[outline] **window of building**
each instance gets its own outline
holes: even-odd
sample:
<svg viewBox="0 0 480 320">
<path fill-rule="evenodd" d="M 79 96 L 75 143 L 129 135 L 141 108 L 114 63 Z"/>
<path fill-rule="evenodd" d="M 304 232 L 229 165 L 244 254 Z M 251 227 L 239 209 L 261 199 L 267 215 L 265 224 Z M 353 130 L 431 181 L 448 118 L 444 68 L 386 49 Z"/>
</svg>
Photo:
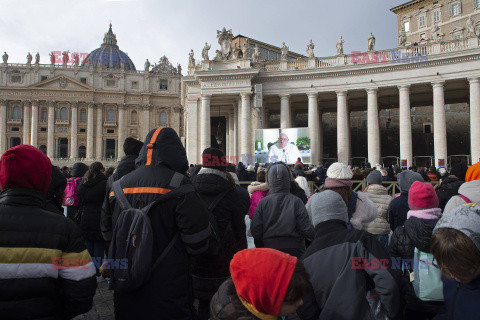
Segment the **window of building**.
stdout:
<svg viewBox="0 0 480 320">
<path fill-rule="evenodd" d="M 47 110 L 46 108 L 42 108 L 41 111 L 40 117 L 40 121 L 45 122 L 47 121 L 48 117 Z"/>
<path fill-rule="evenodd" d="M 420 36 L 420 40 L 426 40 L 426 33 L 421 33 Z"/>
<path fill-rule="evenodd" d="M 459 2 L 449 5 L 449 14 L 450 16 L 454 16 L 458 15 L 462 13 L 461 2 Z"/>
<path fill-rule="evenodd" d="M 81 109 L 80 112 L 80 122 L 86 122 L 87 120 L 87 113 L 85 109 Z"/>
<path fill-rule="evenodd" d="M 14 106 L 16 107 L 13 107 L 12 115 L 12 119 L 19 120 L 21 119 L 21 110 L 19 106 Z"/>
<path fill-rule="evenodd" d="M 21 76 L 19 75 L 12 75 L 10 80 L 11 80 L 12 83 L 20 83 L 21 81 Z"/>
<path fill-rule="evenodd" d="M 40 132 L 47 132 L 47 128 L 45 127 L 41 127 L 40 130 Z"/>
<path fill-rule="evenodd" d="M 161 80 L 160 81 L 160 90 L 167 90 L 168 86 L 168 80 L 164 79 L 163 79 Z"/>
<path fill-rule="evenodd" d="M 47 153 L 47 147 L 45 145 L 41 145 L 39 148 L 40 151 L 45 154 Z"/>
<path fill-rule="evenodd" d="M 463 32 L 461 31 L 456 31 L 458 32 L 453 32 L 452 35 L 452 39 L 457 40 L 462 39 L 463 37 Z"/>
<path fill-rule="evenodd" d="M 17 137 L 11 137 L 10 140 L 10 148 L 13 147 L 14 147 L 21 144 L 21 138 Z"/>
<path fill-rule="evenodd" d="M 68 119 L 68 109 L 66 107 L 62 107 L 60 110 L 60 120 L 65 121 L 69 120 Z"/>
<path fill-rule="evenodd" d="M 132 81 L 131 84 L 132 89 L 138 89 L 139 87 L 138 81 Z"/>
<path fill-rule="evenodd" d="M 132 124 L 136 124 L 138 122 L 138 118 L 137 113 L 134 109 L 131 113 L 131 122 Z"/>
<path fill-rule="evenodd" d="M 107 134 L 114 134 L 115 133 L 114 129 L 107 129 Z"/>
<path fill-rule="evenodd" d="M 106 86 L 109 87 L 115 87 L 116 85 L 116 81 L 111 79 L 107 79 L 106 82 Z"/>
<path fill-rule="evenodd" d="M 80 146 L 78 149 L 78 157 L 81 158 L 86 158 L 86 147 L 84 146 Z"/>
<path fill-rule="evenodd" d="M 41 81 L 44 81 L 48 79 L 48 76 L 41 76 Z"/>
<path fill-rule="evenodd" d="M 433 21 L 436 22 L 440 21 L 440 10 L 437 10 L 433 11 Z"/>
<path fill-rule="evenodd" d="M 87 78 L 83 77 L 81 79 L 80 77 L 80 82 L 84 84 L 88 83 L 87 82 Z"/>
<path fill-rule="evenodd" d="M 428 123 L 429 124 L 423 124 L 424 130 L 423 130 L 425 134 L 431 134 L 432 132 L 432 124 Z"/>
<path fill-rule="evenodd" d="M 86 133 L 86 129 L 84 128 L 82 128 L 78 130 L 80 131 L 78 132 L 82 133 Z"/>
<path fill-rule="evenodd" d="M 425 15 L 422 15 L 418 17 L 419 27 L 420 28 L 424 27 L 426 26 L 426 22 Z"/>
<path fill-rule="evenodd" d="M 113 109 L 109 109 L 107 113 L 107 122 L 115 122 L 115 111 Z"/>
<path fill-rule="evenodd" d="M 167 115 L 165 111 L 162 111 L 160 114 L 160 125 L 163 126 L 167 125 Z"/>
<path fill-rule="evenodd" d="M 473 0 L 473 7 L 476 8 L 480 8 L 480 0 Z"/>
<path fill-rule="evenodd" d="M 404 22 L 404 28 L 405 32 L 409 32 L 410 30 L 410 25 L 409 21 L 405 21 L 407 22 Z"/>
<path fill-rule="evenodd" d="M 12 127 L 11 130 L 13 132 L 18 132 L 19 131 L 19 127 Z"/>
</svg>

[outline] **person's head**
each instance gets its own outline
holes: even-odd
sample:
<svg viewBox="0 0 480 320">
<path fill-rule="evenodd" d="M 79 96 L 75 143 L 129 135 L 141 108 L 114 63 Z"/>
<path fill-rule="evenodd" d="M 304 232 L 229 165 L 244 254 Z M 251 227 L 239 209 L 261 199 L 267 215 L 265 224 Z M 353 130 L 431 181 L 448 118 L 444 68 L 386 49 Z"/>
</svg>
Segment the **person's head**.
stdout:
<svg viewBox="0 0 480 320">
<path fill-rule="evenodd" d="M 108 167 L 105 171 L 105 175 L 108 179 L 115 171 L 115 167 Z"/>
<path fill-rule="evenodd" d="M 293 176 L 290 170 L 286 164 L 282 162 L 277 163 L 273 164 L 268 168 L 266 175 L 266 181 L 268 184 L 271 192 L 277 193 L 280 192 L 290 192 L 291 181 L 293 181 Z"/>
<path fill-rule="evenodd" d="M 465 178 L 465 182 L 470 182 L 476 180 L 480 180 L 480 162 L 477 162 L 477 163 L 469 167 L 466 173 Z"/>
<path fill-rule="evenodd" d="M 38 149 L 29 145 L 18 145 L 7 150 L 0 158 L 0 186 L 1 190 L 20 188 L 27 189 L 32 189 L 40 192 L 46 196 L 48 189 L 50 183 L 52 171 L 52 165 L 50 159 Z"/>
<path fill-rule="evenodd" d="M 129 155 L 138 156 L 142 147 L 143 147 L 143 142 L 131 137 L 127 137 L 124 142 L 123 147 L 123 148 L 125 155 Z"/>
<path fill-rule="evenodd" d="M 103 175 L 105 171 L 103 164 L 100 162 L 93 162 L 89 167 L 89 168 L 84 177 L 84 181 L 87 182 L 95 179 L 97 176 L 102 174 Z"/>
<path fill-rule="evenodd" d="M 287 145 L 289 141 L 289 140 L 288 136 L 284 133 L 281 133 L 279 136 L 279 144 L 281 148 L 285 148 Z"/>
<path fill-rule="evenodd" d="M 382 184 L 382 175 L 380 171 L 378 170 L 374 170 L 370 173 L 369 173 L 366 179 L 366 180 L 369 185 L 376 184 Z"/>
<path fill-rule="evenodd" d="M 264 169 L 260 170 L 258 170 L 257 175 L 257 181 L 260 182 L 264 183 L 266 180 L 266 173 Z"/>
<path fill-rule="evenodd" d="M 75 177 L 83 177 L 88 170 L 88 166 L 86 164 L 79 162 L 75 163 L 74 163 L 72 167 L 72 176 Z"/>
<path fill-rule="evenodd" d="M 479 276 L 480 272 L 480 206 L 476 203 L 471 204 L 466 204 L 444 214 L 437 223 L 431 239 L 431 251 L 435 258 L 439 267 L 444 275 L 462 283 L 468 283 Z"/>
<path fill-rule="evenodd" d="M 220 149 L 214 148 L 207 148 L 203 151 L 202 156 L 202 167 L 206 168 L 215 169 L 226 172 L 228 164 L 226 160 L 225 154 Z"/>
<path fill-rule="evenodd" d="M 273 249 L 263 248 L 245 249 L 235 254 L 230 264 L 230 270 L 233 282 L 239 298 L 243 305 L 248 306 L 249 311 L 255 315 L 285 316 L 294 312 L 303 303 L 302 297 L 309 293 L 312 288 L 309 281 L 309 277 L 302 263 L 297 258 Z"/>
<path fill-rule="evenodd" d="M 353 175 L 353 173 L 349 167 L 345 164 L 340 162 L 337 162 L 330 165 L 327 171 L 327 177 L 332 179 L 343 180 L 348 180 L 352 179 Z"/>
<path fill-rule="evenodd" d="M 439 202 L 438 198 L 432 184 L 418 181 L 415 181 L 411 186 L 409 190 L 408 197 L 408 202 L 410 210 L 421 210 L 434 208 L 438 208 Z"/>
<path fill-rule="evenodd" d="M 306 208 L 309 216 L 311 220 L 314 227 L 323 222 L 331 220 L 339 220 L 348 223 L 348 212 L 347 207 L 344 200 L 337 192 L 330 190 L 326 190 L 321 192 L 313 194 L 307 203 Z"/>
<path fill-rule="evenodd" d="M 424 180 L 422 176 L 417 172 L 407 170 L 402 172 L 397 175 L 398 183 L 401 191 L 403 192 L 407 192 L 409 191 L 412 184 L 416 181 L 424 182 Z"/>
</svg>

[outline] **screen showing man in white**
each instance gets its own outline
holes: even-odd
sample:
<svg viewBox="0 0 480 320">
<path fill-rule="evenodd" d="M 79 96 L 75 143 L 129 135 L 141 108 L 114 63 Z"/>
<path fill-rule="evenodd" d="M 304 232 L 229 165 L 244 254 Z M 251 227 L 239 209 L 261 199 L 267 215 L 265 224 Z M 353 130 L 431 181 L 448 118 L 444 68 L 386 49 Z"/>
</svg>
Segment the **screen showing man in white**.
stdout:
<svg viewBox="0 0 480 320">
<path fill-rule="evenodd" d="M 278 142 L 271 146 L 269 150 L 268 157 L 270 163 L 280 161 L 284 162 L 288 164 L 295 164 L 298 158 L 302 159 L 299 151 L 296 145 L 289 143 L 289 137 L 284 133 L 280 133 L 279 137 Z"/>
</svg>

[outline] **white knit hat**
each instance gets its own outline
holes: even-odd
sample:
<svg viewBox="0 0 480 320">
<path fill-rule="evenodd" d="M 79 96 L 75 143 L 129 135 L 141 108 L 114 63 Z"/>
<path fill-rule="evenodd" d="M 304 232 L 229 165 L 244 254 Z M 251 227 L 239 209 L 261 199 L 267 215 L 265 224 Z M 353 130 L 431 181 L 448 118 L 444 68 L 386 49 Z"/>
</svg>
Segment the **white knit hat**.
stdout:
<svg viewBox="0 0 480 320">
<path fill-rule="evenodd" d="M 346 165 L 342 163 L 338 162 L 331 164 L 327 171 L 327 176 L 328 178 L 344 180 L 348 180 L 352 179 L 353 175 L 353 174 L 350 168 Z"/>
</svg>

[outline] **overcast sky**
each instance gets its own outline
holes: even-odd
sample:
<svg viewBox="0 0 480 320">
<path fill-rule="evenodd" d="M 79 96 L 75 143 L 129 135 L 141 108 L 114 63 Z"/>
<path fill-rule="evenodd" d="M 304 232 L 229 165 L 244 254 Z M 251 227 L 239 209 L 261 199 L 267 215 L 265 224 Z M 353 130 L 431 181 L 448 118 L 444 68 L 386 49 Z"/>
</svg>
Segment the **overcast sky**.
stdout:
<svg viewBox="0 0 480 320">
<path fill-rule="evenodd" d="M 284 41 L 291 50 L 305 55 L 306 44 L 311 38 L 315 45 L 315 55 L 322 57 L 336 55 L 335 44 L 340 35 L 345 39 L 344 52 L 366 51 L 368 34 L 372 32 L 376 36 L 376 50 L 395 48 L 397 43 L 397 32 L 396 15 L 388 10 L 408 0 L 300 0 L 294 1 L 274 0 L 243 0 L 239 1 L 197 0 L 72 0 L 2 0 L 0 22 L 0 51 L 9 53 L 9 63 L 25 63 L 27 52 L 40 52 L 42 63 L 49 63 L 48 53 L 52 51 L 89 52 L 99 47 L 111 19 L 120 49 L 128 54 L 138 69 L 142 70 L 147 57 L 152 64 L 165 54 L 174 65 L 181 63 L 185 71 L 190 49 L 194 50 L 197 61 L 201 56 L 201 50 L 205 42 L 212 44 L 211 59 L 219 47 L 216 37 L 216 30 L 225 27 L 232 30 L 234 36 L 239 34 L 278 46 Z"/>
</svg>

